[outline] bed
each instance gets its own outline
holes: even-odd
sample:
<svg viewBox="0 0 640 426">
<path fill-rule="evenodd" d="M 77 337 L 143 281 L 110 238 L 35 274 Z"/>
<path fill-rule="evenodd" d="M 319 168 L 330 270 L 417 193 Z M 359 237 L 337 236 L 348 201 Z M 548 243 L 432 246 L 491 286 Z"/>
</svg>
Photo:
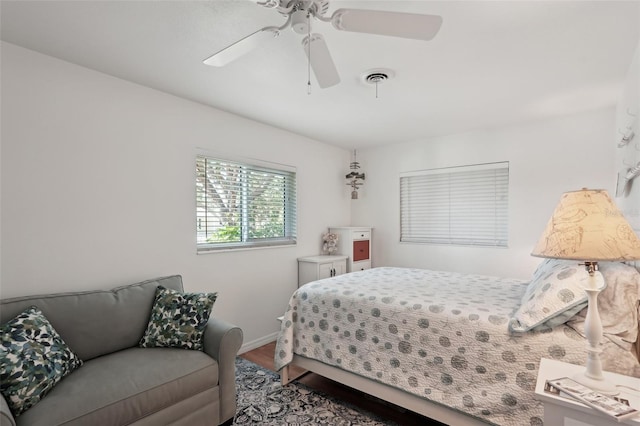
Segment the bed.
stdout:
<svg viewBox="0 0 640 426">
<path fill-rule="evenodd" d="M 383 267 L 338 276 L 309 283 L 300 288 L 291 296 L 276 344 L 275 365 L 281 372 L 284 384 L 288 381 L 288 366 L 296 365 L 444 423 L 459 425 L 494 424 L 503 426 L 543 425 L 542 405 L 533 397 L 540 358 L 548 358 L 584 365 L 586 354 L 583 326 L 586 302 L 579 289 L 583 267 L 568 261 L 544 260 L 530 281 L 417 269 Z M 600 265 L 607 286 L 599 298 L 605 335 L 604 341 L 603 364 L 605 370 L 640 377 L 637 348 L 640 275 L 632 266 L 611 263 Z"/>
</svg>

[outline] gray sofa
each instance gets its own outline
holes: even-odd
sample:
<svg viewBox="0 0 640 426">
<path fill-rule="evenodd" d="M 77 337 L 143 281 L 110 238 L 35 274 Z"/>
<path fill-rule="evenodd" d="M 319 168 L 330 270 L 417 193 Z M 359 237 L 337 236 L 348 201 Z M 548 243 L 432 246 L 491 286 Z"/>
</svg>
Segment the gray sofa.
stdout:
<svg viewBox="0 0 640 426">
<path fill-rule="evenodd" d="M 46 425 L 218 425 L 232 419 L 236 410 L 235 359 L 243 340 L 242 330 L 215 317 L 215 304 L 204 334 L 204 351 L 168 348 L 139 348 L 138 343 L 146 330 L 157 286 L 183 291 L 181 276 L 170 276 L 104 291 L 65 293 L 0 300 L 0 323 L 4 324 L 33 304 L 41 310 L 66 343 L 85 362 L 82 366 L 61 380 L 41 401 L 14 419 L 5 399 L 0 396 L 0 422 L 1 426 Z"/>
</svg>

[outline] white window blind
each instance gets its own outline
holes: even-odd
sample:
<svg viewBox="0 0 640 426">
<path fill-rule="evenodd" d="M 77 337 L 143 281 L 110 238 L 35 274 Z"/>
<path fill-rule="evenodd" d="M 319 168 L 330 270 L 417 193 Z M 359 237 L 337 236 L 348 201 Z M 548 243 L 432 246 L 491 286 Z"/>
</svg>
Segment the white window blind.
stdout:
<svg viewBox="0 0 640 426">
<path fill-rule="evenodd" d="M 400 177 L 401 235 L 401 242 L 507 247 L 508 242 L 508 198 L 509 162 L 494 163 L 402 173 Z"/>
<path fill-rule="evenodd" d="M 198 155 L 196 161 L 196 230 L 198 251 L 204 251 L 292 244 L 296 244 L 296 169 L 286 166 L 269 166 L 250 164 Z"/>
</svg>

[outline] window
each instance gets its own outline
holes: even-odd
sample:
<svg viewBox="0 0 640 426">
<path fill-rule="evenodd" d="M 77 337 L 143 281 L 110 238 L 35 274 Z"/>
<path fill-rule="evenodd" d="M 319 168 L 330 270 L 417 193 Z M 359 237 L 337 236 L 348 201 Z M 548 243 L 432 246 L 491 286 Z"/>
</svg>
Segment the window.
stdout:
<svg viewBox="0 0 640 426">
<path fill-rule="evenodd" d="M 508 242 L 508 196 L 509 162 L 496 163 L 427 170 L 415 172 L 402 173 L 400 178 L 401 242 L 506 247 Z"/>
<path fill-rule="evenodd" d="M 269 164 L 251 164 L 225 160 L 198 155 L 196 159 L 196 231 L 198 252 L 226 249 L 232 249 L 296 244 L 296 172 L 292 167 Z"/>
</svg>

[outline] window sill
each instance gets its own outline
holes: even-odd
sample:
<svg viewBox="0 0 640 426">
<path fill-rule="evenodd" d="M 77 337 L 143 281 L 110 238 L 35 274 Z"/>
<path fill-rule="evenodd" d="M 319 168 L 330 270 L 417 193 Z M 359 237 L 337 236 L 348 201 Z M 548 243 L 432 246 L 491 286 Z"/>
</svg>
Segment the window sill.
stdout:
<svg viewBox="0 0 640 426">
<path fill-rule="evenodd" d="M 221 247 L 211 248 L 197 248 L 197 255 L 203 255 L 227 252 L 247 251 L 252 250 L 272 249 L 283 248 L 292 248 L 297 246 L 297 241 L 291 242 L 283 242 L 267 244 L 251 245 L 242 245 Z"/>
</svg>

